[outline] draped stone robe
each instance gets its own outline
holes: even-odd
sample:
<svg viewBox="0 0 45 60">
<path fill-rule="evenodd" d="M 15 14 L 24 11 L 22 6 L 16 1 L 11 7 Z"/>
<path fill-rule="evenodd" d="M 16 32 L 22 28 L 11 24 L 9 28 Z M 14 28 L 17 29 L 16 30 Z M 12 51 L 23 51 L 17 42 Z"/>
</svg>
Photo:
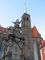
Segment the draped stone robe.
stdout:
<svg viewBox="0 0 45 60">
<path fill-rule="evenodd" d="M 11 60 L 9 59 L 14 60 L 21 60 L 21 50 L 17 43 L 13 41 L 10 39 L 10 41 L 9 39 L 7 43 L 4 39 L 2 46 L 3 45 L 2 49 L 3 47 L 3 57 L 5 55 L 5 60 Z M 8 45 L 7 47 L 5 46 Z M 4 53 L 5 50 L 5 54 Z M 4 60 L 4 59 L 3 58 L 3 60 Z"/>
</svg>

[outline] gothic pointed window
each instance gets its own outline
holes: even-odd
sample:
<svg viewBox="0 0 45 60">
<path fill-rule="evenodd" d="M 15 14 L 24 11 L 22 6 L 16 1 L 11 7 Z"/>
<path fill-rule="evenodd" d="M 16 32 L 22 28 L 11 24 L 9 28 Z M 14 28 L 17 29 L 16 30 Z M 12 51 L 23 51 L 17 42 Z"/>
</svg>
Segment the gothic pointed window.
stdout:
<svg viewBox="0 0 45 60">
<path fill-rule="evenodd" d="M 28 22 L 28 18 L 27 16 L 27 20 Z"/>
</svg>

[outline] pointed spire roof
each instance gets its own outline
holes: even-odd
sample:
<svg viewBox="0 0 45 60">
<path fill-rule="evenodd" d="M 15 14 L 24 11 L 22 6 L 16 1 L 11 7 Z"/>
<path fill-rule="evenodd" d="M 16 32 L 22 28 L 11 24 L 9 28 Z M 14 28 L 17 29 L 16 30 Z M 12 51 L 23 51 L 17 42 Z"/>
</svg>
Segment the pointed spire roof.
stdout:
<svg viewBox="0 0 45 60">
<path fill-rule="evenodd" d="M 40 35 L 40 34 L 35 26 L 32 28 L 32 37 L 39 37 Z"/>
</svg>

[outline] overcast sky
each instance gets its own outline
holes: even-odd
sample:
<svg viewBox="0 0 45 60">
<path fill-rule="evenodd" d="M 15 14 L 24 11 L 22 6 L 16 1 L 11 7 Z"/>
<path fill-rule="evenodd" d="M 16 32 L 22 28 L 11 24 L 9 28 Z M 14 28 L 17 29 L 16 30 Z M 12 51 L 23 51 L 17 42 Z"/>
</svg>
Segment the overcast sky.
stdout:
<svg viewBox="0 0 45 60">
<path fill-rule="evenodd" d="M 25 0 L 0 0 L 0 25 L 7 27 L 7 26 L 11 26 L 12 25 L 12 21 L 16 21 L 17 18 L 21 20 L 21 17 L 22 15 L 25 11 Z M 41 33 L 42 36 L 45 40 L 45 0 L 26 0 L 26 3 L 27 13 L 29 13 L 31 17 L 31 23 L 32 27 L 35 25 L 40 33 Z"/>
</svg>

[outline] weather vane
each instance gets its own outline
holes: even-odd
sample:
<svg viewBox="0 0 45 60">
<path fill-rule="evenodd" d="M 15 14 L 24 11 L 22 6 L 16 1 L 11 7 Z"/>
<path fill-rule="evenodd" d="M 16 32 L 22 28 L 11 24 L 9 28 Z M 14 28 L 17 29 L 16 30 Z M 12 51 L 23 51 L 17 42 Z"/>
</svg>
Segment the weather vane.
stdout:
<svg viewBox="0 0 45 60">
<path fill-rule="evenodd" d="M 25 1 L 25 11 L 27 14 L 27 11 L 26 0 Z"/>
</svg>

